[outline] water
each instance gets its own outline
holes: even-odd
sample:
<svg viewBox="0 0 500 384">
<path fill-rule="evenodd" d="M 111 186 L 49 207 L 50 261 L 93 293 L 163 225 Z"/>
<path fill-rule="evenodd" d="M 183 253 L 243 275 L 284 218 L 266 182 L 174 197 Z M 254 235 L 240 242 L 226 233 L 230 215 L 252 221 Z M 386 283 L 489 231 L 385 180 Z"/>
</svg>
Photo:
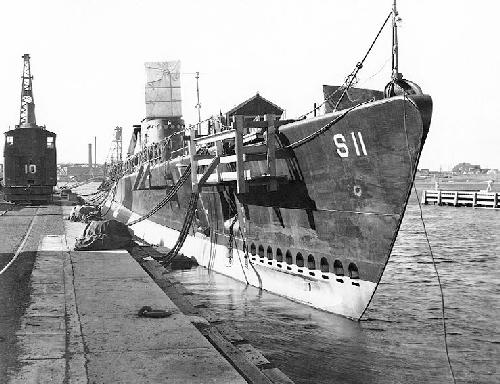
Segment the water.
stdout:
<svg viewBox="0 0 500 384">
<path fill-rule="evenodd" d="M 445 354 L 441 318 L 441 298 L 422 225 L 418 206 L 415 201 L 409 205 L 389 263 L 371 305 L 361 322 L 356 322 L 308 307 L 240 283 L 234 280 L 201 268 L 174 272 L 179 279 L 216 313 L 259 349 L 273 363 L 297 383 L 452 383 Z M 499 301 L 500 285 L 500 210 L 423 206 L 423 215 L 441 279 L 445 296 L 449 352 L 458 383 L 500 383 L 500 375 L 496 370 L 500 363 Z"/>
</svg>

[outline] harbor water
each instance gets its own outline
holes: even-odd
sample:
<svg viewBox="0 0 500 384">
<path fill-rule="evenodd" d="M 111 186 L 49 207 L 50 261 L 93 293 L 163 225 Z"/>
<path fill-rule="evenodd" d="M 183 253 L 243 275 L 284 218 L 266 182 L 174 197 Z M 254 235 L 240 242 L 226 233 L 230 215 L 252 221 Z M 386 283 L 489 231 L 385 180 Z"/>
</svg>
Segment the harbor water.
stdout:
<svg viewBox="0 0 500 384">
<path fill-rule="evenodd" d="M 232 326 L 296 383 L 452 383 L 446 358 L 441 317 L 441 296 L 416 200 L 411 198 L 390 260 L 372 303 L 360 322 L 316 310 L 244 284 L 200 267 L 190 270 L 173 272 L 178 279 L 223 320 Z M 500 364 L 500 311 L 499 307 L 500 287 L 500 210 L 429 206 L 422 206 L 425 223 L 444 291 L 449 354 L 458 383 L 500 383 L 500 376 L 496 369 Z"/>
</svg>

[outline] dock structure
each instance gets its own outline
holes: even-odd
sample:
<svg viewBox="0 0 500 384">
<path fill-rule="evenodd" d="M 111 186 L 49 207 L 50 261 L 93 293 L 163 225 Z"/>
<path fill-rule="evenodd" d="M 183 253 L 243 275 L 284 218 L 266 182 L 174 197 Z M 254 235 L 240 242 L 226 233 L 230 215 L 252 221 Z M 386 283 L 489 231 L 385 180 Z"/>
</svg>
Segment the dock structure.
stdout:
<svg viewBox="0 0 500 384">
<path fill-rule="evenodd" d="M 500 193 L 496 192 L 478 191 L 452 191 L 436 189 L 434 190 L 425 190 L 423 191 L 421 200 L 422 204 L 430 204 L 445 205 L 459 207 L 489 208 L 498 209 L 500 208 Z"/>
<path fill-rule="evenodd" d="M 27 283 L 30 287 L 29 306 L 18 321 L 20 325 L 15 333 L 16 345 L 12 359 L 19 369 L 7 371 L 6 384 L 30 383 L 206 383 L 294 383 L 238 334 L 233 331 L 183 287 L 180 283 L 166 280 L 164 268 L 145 255 L 134 255 L 125 250 L 91 251 L 72 251 L 76 238 L 82 234 L 85 224 L 63 220 L 72 208 L 69 202 L 61 207 L 24 208 L 35 215 L 26 235 L 26 244 L 32 244 L 36 247 L 33 270 Z M 162 314 L 162 316 L 141 316 L 142 310 Z M 10 218 L 16 216 L 17 211 L 5 211 Z M 27 251 L 21 244 L 19 253 Z"/>
<path fill-rule="evenodd" d="M 243 115 L 234 115 L 231 129 L 221 130 L 218 122 L 214 121 L 214 133 L 205 136 L 195 137 L 195 128 L 192 126 L 190 144 L 190 153 L 193 191 L 198 191 L 202 185 L 215 185 L 226 182 L 236 181 L 237 193 L 247 193 L 249 189 L 249 182 L 255 182 L 267 185 L 268 190 L 273 191 L 277 190 L 276 160 L 290 158 L 294 155 L 289 149 L 277 148 L 275 135 L 277 128 L 291 122 L 291 120 L 277 120 L 277 116 L 272 114 L 264 114 L 264 121 L 245 120 Z M 253 175 L 246 166 L 248 162 L 265 161 L 266 165 L 264 171 Z M 223 154 L 223 141 L 230 142 L 234 145 L 234 154 Z M 213 147 L 215 150 L 208 154 L 198 154 L 198 149 L 203 147 Z M 224 172 L 222 166 L 225 164 L 231 164 L 236 171 Z M 208 166 L 203 175 L 198 173 L 198 166 Z"/>
</svg>

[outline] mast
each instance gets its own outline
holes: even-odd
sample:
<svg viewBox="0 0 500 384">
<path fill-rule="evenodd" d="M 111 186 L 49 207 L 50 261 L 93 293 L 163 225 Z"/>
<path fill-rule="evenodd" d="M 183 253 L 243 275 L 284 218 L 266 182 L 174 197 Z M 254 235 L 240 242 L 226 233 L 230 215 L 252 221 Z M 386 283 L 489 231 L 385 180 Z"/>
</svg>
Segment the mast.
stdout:
<svg viewBox="0 0 500 384">
<path fill-rule="evenodd" d="M 392 35 L 392 80 L 398 80 L 402 78 L 402 74 L 398 71 L 398 47 L 397 26 L 397 22 L 401 19 L 398 17 L 398 13 L 396 5 L 396 0 L 394 0 L 393 5 L 393 12 L 392 10 L 393 15 L 392 30 L 393 34 Z"/>
<path fill-rule="evenodd" d="M 199 126 L 198 129 L 199 131 L 201 128 L 201 108 L 199 92 L 199 72 L 196 72 L 196 77 L 197 95 L 197 102 L 196 107 L 198 111 Z"/>
<path fill-rule="evenodd" d="M 20 110 L 20 114 L 19 127 L 29 128 L 36 127 L 35 106 L 32 88 L 32 81 L 33 77 L 30 70 L 30 58 L 29 54 L 25 54 L 21 57 L 25 60 L 24 61 L 22 79 L 21 104 Z"/>
</svg>

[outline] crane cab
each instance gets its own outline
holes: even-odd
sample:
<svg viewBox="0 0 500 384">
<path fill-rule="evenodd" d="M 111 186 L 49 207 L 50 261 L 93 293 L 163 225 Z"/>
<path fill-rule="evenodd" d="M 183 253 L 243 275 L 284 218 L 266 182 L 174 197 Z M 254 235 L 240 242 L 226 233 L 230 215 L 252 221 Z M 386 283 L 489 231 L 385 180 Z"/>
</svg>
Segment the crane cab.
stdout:
<svg viewBox="0 0 500 384">
<path fill-rule="evenodd" d="M 5 200 L 16 202 L 43 202 L 51 200 L 53 187 L 57 184 L 56 143 L 56 134 L 41 127 L 19 128 L 5 132 L 4 159 L 4 188 Z"/>
</svg>

